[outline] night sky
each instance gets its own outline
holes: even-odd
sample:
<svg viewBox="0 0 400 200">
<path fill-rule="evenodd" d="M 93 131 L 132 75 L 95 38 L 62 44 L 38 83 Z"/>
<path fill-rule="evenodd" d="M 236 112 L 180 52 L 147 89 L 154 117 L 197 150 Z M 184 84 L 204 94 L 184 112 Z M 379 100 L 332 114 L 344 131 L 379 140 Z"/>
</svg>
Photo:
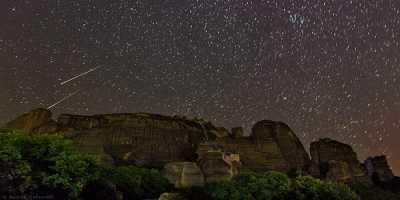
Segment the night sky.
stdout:
<svg viewBox="0 0 400 200">
<path fill-rule="evenodd" d="M 329 137 L 353 145 L 361 160 L 370 155 L 387 154 L 393 167 L 400 175 L 400 1 L 396 0 L 222 0 L 188 0 L 138 1 L 116 0 L 0 0 L 0 123 L 4 123 L 22 113 L 38 107 L 47 107 L 66 97 L 64 101 L 52 108 L 55 115 L 62 113 L 89 114 L 119 112 L 146 112 L 204 118 L 225 127 L 244 126 L 248 132 L 255 122 L 264 119 L 284 121 L 290 125 L 308 148 L 310 142 L 321 137 Z M 85 72 L 81 77 L 61 85 L 62 82 Z"/>
</svg>

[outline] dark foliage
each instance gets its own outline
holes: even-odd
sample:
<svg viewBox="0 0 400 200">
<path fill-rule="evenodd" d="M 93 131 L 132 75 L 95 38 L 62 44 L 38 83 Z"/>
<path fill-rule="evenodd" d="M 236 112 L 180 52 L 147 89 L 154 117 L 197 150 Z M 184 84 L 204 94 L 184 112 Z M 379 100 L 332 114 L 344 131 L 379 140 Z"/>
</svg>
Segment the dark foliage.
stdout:
<svg viewBox="0 0 400 200">
<path fill-rule="evenodd" d="M 359 198 L 350 188 L 343 184 L 328 182 L 324 182 L 318 179 L 306 176 L 300 176 L 294 179 L 290 179 L 287 175 L 277 172 L 269 172 L 265 173 L 251 173 L 238 176 L 233 181 L 211 184 L 205 188 L 205 192 L 214 200 L 226 200 L 224 199 L 237 200 L 251 199 L 258 200 L 358 200 Z"/>
<path fill-rule="evenodd" d="M 172 185 L 160 174 L 158 170 L 154 169 L 149 169 L 141 168 L 133 166 L 122 166 L 124 167 L 111 168 L 103 169 L 101 175 L 105 179 L 110 181 L 116 185 L 118 190 L 123 193 L 124 199 L 138 199 L 155 198 L 159 197 L 159 195 L 172 189 Z"/>
<path fill-rule="evenodd" d="M 27 198 L 34 197 L 52 196 L 57 199 L 68 198 L 77 198 L 85 185 L 91 181 L 97 179 L 97 167 L 95 158 L 91 156 L 78 153 L 72 146 L 72 142 L 56 135 L 41 135 L 29 136 L 21 133 L 15 130 L 1 129 L 0 132 L 0 185 L 0 192 L 3 197 L 8 198 L 26 196 Z"/>
</svg>

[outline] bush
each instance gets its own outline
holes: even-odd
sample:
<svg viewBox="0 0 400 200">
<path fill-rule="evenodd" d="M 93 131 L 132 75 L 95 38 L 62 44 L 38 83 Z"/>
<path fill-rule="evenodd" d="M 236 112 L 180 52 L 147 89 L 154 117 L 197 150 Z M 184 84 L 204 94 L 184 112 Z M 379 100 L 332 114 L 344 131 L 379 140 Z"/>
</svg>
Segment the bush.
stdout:
<svg viewBox="0 0 400 200">
<path fill-rule="evenodd" d="M 285 174 L 277 172 L 269 172 L 265 173 L 250 173 L 241 175 L 229 182 L 215 183 L 206 186 L 205 191 L 210 197 L 211 199 L 218 200 L 232 199 L 237 200 L 245 200 L 249 199 L 260 200 L 359 200 L 358 196 L 346 185 L 332 182 L 325 182 L 315 178 L 307 176 L 301 176 L 291 180 Z"/>
<path fill-rule="evenodd" d="M 78 153 L 73 147 L 71 141 L 55 135 L 38 135 L 30 136 L 20 133 L 16 130 L 0 129 L 0 166 L 3 168 L 2 175 L 14 177 L 9 180 L 5 180 L 0 184 L 16 185 L 23 185 L 16 189 L 9 188 L 2 192 L 9 195 L 23 194 L 27 195 L 35 193 L 45 193 L 49 190 L 60 191 L 71 198 L 77 198 L 83 187 L 89 182 L 97 178 L 97 172 L 96 159 L 91 156 Z"/>
<path fill-rule="evenodd" d="M 275 172 L 268 172 L 259 174 L 255 173 L 251 173 L 243 174 L 235 178 L 233 181 L 220 183 L 211 184 L 206 187 L 206 192 L 214 199 L 219 200 L 228 199 L 241 200 L 246 199 L 269 200 L 279 200 L 284 199 L 287 195 L 290 189 L 290 180 L 286 174 Z"/>
<path fill-rule="evenodd" d="M 300 176 L 295 178 L 292 185 L 292 191 L 290 195 L 292 200 L 360 200 L 356 193 L 352 191 L 349 187 L 343 184 L 334 182 L 324 181 L 308 176 Z"/>
<path fill-rule="evenodd" d="M 102 174 L 101 172 L 103 178 L 112 182 L 116 185 L 118 190 L 123 192 L 125 198 L 130 199 L 134 199 L 157 198 L 161 194 L 168 191 L 172 188 L 168 180 L 163 177 L 158 171 L 154 169 L 150 169 L 140 168 L 133 166 L 122 166 L 124 167 L 111 168 L 103 169 Z"/>
</svg>

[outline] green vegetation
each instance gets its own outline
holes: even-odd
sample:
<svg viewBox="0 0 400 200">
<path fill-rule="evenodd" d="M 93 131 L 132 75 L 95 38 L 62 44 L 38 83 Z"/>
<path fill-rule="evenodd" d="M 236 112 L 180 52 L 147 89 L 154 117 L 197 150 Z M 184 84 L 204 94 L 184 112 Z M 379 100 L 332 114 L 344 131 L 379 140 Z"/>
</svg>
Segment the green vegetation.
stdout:
<svg viewBox="0 0 400 200">
<path fill-rule="evenodd" d="M 124 193 L 124 198 L 131 199 L 138 199 L 155 198 L 159 197 L 162 193 L 166 192 L 172 189 L 172 185 L 155 169 L 150 169 L 140 168 L 133 166 L 123 166 L 125 167 L 110 168 L 102 170 L 102 177 L 114 183 L 120 191 Z"/>
<path fill-rule="evenodd" d="M 117 190 L 123 192 L 123 196 L 128 199 L 154 198 L 170 189 L 170 184 L 157 170 L 151 169 L 145 169 L 131 166 L 112 168 L 103 168 L 99 166 L 95 157 L 79 153 L 76 149 L 73 148 L 72 141 L 56 135 L 37 135 L 29 136 L 18 131 L 6 129 L 0 129 L 0 194 L 3 195 L 46 195 L 53 195 L 57 199 L 68 197 L 70 199 L 78 199 L 80 195 L 87 185 L 98 182 L 110 182 L 115 185 Z M 9 180 L 3 177 L 11 177 Z M 7 189 L 3 186 L 9 186 Z"/>
<path fill-rule="evenodd" d="M 96 161 L 94 157 L 87 155 L 83 155 L 74 150 L 72 146 L 72 142 L 56 135 L 48 135 L 28 136 L 14 130 L 0 129 L 0 162 L 1 172 L 3 176 L 11 176 L 12 185 L 17 185 L 18 188 L 3 189 L 3 194 L 13 195 L 22 194 L 32 194 L 35 192 L 41 193 L 42 190 L 53 190 L 75 199 L 83 189 L 84 185 L 98 177 L 97 171 Z"/>
<path fill-rule="evenodd" d="M 318 179 L 308 176 L 300 176 L 294 179 L 292 187 L 293 189 L 290 195 L 292 200 L 355 200 L 359 199 L 358 195 L 354 192 L 346 185 L 339 183 L 326 181 L 322 181 Z"/>
<path fill-rule="evenodd" d="M 228 199 L 233 200 L 241 200 L 245 199 L 258 200 L 358 200 L 359 198 L 350 188 L 343 184 L 328 182 L 324 182 L 308 176 L 300 176 L 294 179 L 290 179 L 286 174 L 275 172 L 269 172 L 265 173 L 251 173 L 238 176 L 233 181 L 211 184 L 205 188 L 205 192 L 214 200 L 224 200 Z"/>
</svg>

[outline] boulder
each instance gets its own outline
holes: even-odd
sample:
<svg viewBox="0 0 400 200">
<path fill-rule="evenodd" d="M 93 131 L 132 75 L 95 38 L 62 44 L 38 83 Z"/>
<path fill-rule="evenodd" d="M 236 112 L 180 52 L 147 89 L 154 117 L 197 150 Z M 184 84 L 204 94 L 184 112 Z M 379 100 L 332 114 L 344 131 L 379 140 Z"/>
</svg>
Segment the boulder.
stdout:
<svg viewBox="0 0 400 200">
<path fill-rule="evenodd" d="M 162 194 L 161 194 L 158 200 L 186 200 L 186 198 L 182 195 L 178 193 L 164 193 Z"/>
<path fill-rule="evenodd" d="M 168 181 L 176 187 L 174 188 L 188 188 L 198 186 L 204 186 L 204 176 L 202 172 L 196 163 L 192 162 L 173 162 L 165 165 L 162 171 L 163 176 L 167 179 L 170 180 Z"/>
<path fill-rule="evenodd" d="M 199 159 L 198 163 L 204 175 L 206 183 L 210 183 L 231 180 L 234 176 L 238 174 L 239 170 L 238 169 L 238 165 L 234 162 L 241 162 L 237 159 L 238 160 L 230 159 L 233 155 L 228 155 L 222 152 L 218 151 L 210 151 L 201 155 Z"/>
<path fill-rule="evenodd" d="M 312 142 L 310 146 L 310 150 L 312 161 L 319 169 L 319 178 L 327 178 L 328 174 L 332 177 L 332 173 L 338 175 L 334 175 L 335 179 L 341 179 L 338 174 L 342 173 L 347 174 L 343 178 L 348 176 L 348 173 L 350 173 L 351 181 L 358 181 L 366 183 L 370 183 L 370 182 L 365 169 L 358 160 L 357 155 L 354 151 L 351 146 L 328 138 L 325 138 L 318 141 Z M 346 169 L 348 165 L 349 170 Z M 334 172 L 328 172 L 334 170 Z"/>
<path fill-rule="evenodd" d="M 46 109 L 40 108 L 32 110 L 30 112 L 22 114 L 22 115 L 11 121 L 5 124 L 4 128 L 12 128 L 21 130 L 27 133 L 31 133 L 36 129 L 48 123 L 51 123 L 52 121 L 51 117 L 52 115 L 50 111 Z"/>
</svg>

